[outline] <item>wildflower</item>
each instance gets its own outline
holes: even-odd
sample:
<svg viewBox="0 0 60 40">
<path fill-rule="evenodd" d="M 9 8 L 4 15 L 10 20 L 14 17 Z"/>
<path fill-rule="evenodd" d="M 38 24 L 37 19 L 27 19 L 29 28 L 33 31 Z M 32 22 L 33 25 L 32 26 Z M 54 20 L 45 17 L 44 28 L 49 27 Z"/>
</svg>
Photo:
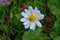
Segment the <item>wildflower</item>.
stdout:
<svg viewBox="0 0 60 40">
<path fill-rule="evenodd" d="M 26 8 L 24 12 L 22 12 L 22 14 L 23 18 L 19 21 L 24 22 L 23 24 L 25 28 L 29 28 L 33 30 L 35 30 L 36 24 L 38 27 L 42 27 L 42 25 L 39 20 L 42 20 L 44 17 L 44 15 L 40 13 L 40 12 L 37 8 L 36 6 L 34 10 L 32 7 L 33 6 L 29 6 L 27 10 Z"/>
<path fill-rule="evenodd" d="M 0 0 L 0 6 L 9 5 L 11 4 L 12 0 Z"/>
</svg>

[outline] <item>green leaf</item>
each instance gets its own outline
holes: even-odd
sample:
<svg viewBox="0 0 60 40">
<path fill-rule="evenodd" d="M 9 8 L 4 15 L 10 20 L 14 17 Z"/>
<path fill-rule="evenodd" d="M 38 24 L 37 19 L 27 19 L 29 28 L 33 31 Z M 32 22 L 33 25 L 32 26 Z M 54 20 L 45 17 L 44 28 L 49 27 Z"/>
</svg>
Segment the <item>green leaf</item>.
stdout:
<svg viewBox="0 0 60 40">
<path fill-rule="evenodd" d="M 41 28 L 37 28 L 37 30 L 31 31 L 33 30 L 29 30 L 25 32 L 22 39 L 25 40 L 46 40 L 47 36 L 46 38 L 46 35 L 42 34 L 42 29 Z"/>
<path fill-rule="evenodd" d="M 2 25 L 0 26 L 0 30 L 1 30 L 7 33 L 8 31 L 9 33 L 8 26 L 6 25 Z"/>
<path fill-rule="evenodd" d="M 60 21 L 58 20 L 57 20 L 54 25 L 54 30 L 55 30 L 57 34 L 60 34 Z"/>
<path fill-rule="evenodd" d="M 0 37 L 1 40 L 12 40 L 4 34 L 2 34 L 4 35 Z"/>
<path fill-rule="evenodd" d="M 11 20 L 13 17 L 13 13 L 11 11 L 10 16 Z"/>
<path fill-rule="evenodd" d="M 60 40 L 60 36 L 56 37 L 52 40 Z"/>
<path fill-rule="evenodd" d="M 17 33 L 17 30 L 13 28 L 10 30 L 11 35 L 12 34 L 13 35 Z"/>
<path fill-rule="evenodd" d="M 1 37 L 0 39 L 1 40 Z"/>
<path fill-rule="evenodd" d="M 48 3 L 47 3 L 50 10 L 57 18 L 58 19 L 60 20 L 60 1 L 58 0 L 49 0 Z"/>
<path fill-rule="evenodd" d="M 53 30 L 50 34 L 50 36 L 53 40 L 56 36 L 58 36 L 56 32 L 54 31 Z"/>
<path fill-rule="evenodd" d="M 17 25 L 18 21 L 16 18 L 12 18 L 10 23 L 13 25 Z"/>
<path fill-rule="evenodd" d="M 18 19 L 21 19 L 22 18 L 22 14 L 20 13 L 19 13 L 14 16 Z"/>
</svg>

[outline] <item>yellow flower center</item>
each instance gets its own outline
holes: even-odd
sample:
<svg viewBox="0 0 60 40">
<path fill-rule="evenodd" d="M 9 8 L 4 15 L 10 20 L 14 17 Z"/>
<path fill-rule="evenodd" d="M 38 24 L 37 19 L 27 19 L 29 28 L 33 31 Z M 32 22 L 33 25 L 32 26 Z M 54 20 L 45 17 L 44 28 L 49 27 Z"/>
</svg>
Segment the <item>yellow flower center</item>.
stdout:
<svg viewBox="0 0 60 40">
<path fill-rule="evenodd" d="M 28 18 L 30 22 L 35 22 L 37 20 L 37 16 L 31 13 L 29 16 L 28 14 Z"/>
</svg>

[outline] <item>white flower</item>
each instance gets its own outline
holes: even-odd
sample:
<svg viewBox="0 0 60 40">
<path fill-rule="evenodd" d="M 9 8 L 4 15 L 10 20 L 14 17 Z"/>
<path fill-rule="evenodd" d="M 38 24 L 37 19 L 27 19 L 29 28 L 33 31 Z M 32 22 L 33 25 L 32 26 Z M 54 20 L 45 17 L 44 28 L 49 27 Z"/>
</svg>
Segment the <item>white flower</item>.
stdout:
<svg viewBox="0 0 60 40">
<path fill-rule="evenodd" d="M 25 28 L 29 28 L 33 30 L 35 30 L 36 24 L 38 27 L 42 27 L 42 24 L 38 21 L 41 20 L 44 18 L 44 15 L 40 13 L 40 12 L 37 8 L 36 6 L 34 10 L 32 7 L 33 6 L 29 6 L 27 10 L 26 8 L 24 12 L 22 12 L 22 16 L 25 17 L 21 19 L 21 22 L 25 22 L 23 24 Z"/>
</svg>

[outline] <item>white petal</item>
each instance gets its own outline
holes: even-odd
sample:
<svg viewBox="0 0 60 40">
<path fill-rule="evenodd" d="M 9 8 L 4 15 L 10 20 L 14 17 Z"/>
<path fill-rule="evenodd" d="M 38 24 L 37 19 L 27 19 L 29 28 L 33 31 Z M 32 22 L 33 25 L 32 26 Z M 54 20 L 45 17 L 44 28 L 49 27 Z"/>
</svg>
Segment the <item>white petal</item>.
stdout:
<svg viewBox="0 0 60 40">
<path fill-rule="evenodd" d="M 24 22 L 28 19 L 24 18 L 23 18 L 19 21 Z"/>
<path fill-rule="evenodd" d="M 23 27 L 28 28 L 29 28 L 29 25 L 26 25 Z"/>
<path fill-rule="evenodd" d="M 35 7 L 34 11 L 33 12 L 37 17 L 38 18 L 41 14 L 39 10 Z"/>
<path fill-rule="evenodd" d="M 25 13 L 28 14 L 28 10 L 26 9 L 25 8 Z"/>
<path fill-rule="evenodd" d="M 42 24 L 38 21 L 37 20 L 36 24 L 38 27 L 42 27 Z"/>
<path fill-rule="evenodd" d="M 30 12 L 33 12 L 33 10 L 32 6 L 29 6 L 28 8 Z"/>
<path fill-rule="evenodd" d="M 40 11 L 39 10 L 37 10 L 37 8 L 33 11 L 34 13 L 37 17 L 38 20 L 42 20 L 44 18 L 44 15 L 40 13 Z M 36 10 L 37 10 L 37 11 Z"/>
<path fill-rule="evenodd" d="M 36 9 L 34 10 L 39 11 L 37 7 L 34 8 Z"/>
<path fill-rule="evenodd" d="M 25 9 L 25 12 L 27 15 L 30 14 L 29 10 Z"/>
<path fill-rule="evenodd" d="M 27 25 L 31 22 L 27 21 L 26 21 L 22 24 L 25 25 Z"/>
<path fill-rule="evenodd" d="M 41 12 L 37 9 L 39 8 L 35 7 L 34 11 L 33 11 L 36 16 L 37 16 L 38 20 L 42 20 L 44 17 L 43 13 L 42 15 Z"/>
<path fill-rule="evenodd" d="M 41 15 L 39 15 L 38 19 L 41 20 L 45 17 L 44 16 L 42 13 Z"/>
<path fill-rule="evenodd" d="M 31 23 L 30 25 L 30 29 L 35 30 L 35 25 L 36 27 L 35 23 Z"/>
<path fill-rule="evenodd" d="M 26 18 L 27 18 L 27 14 L 23 12 L 22 11 L 22 16 Z"/>
<path fill-rule="evenodd" d="M 34 12 L 34 13 L 39 14 L 41 14 L 37 7 L 35 7 Z"/>
</svg>

